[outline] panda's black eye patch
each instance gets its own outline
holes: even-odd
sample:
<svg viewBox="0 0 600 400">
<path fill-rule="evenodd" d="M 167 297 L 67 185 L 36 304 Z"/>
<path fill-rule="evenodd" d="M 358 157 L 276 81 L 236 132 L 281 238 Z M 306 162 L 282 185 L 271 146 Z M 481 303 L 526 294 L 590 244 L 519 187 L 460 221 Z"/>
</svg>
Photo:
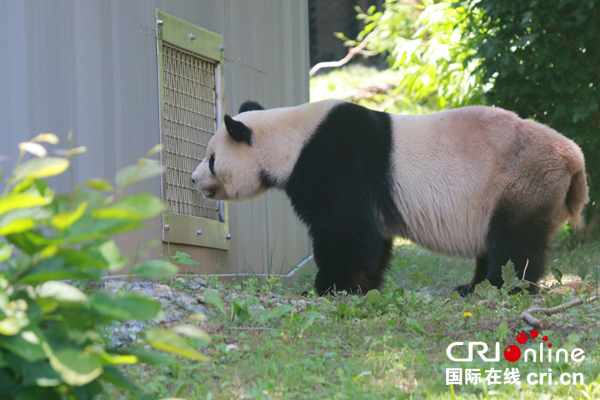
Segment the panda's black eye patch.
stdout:
<svg viewBox="0 0 600 400">
<path fill-rule="evenodd" d="M 216 155 L 212 154 L 209 160 L 209 166 L 210 172 L 214 175 L 212 176 L 216 176 L 214 169 L 215 157 L 215 156 Z"/>
</svg>

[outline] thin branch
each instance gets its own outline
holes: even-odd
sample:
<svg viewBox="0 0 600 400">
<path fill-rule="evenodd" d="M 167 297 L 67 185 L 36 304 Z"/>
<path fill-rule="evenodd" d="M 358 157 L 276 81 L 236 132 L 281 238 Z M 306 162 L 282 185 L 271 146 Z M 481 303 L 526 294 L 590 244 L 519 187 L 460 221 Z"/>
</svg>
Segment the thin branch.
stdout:
<svg viewBox="0 0 600 400">
<path fill-rule="evenodd" d="M 526 260 L 526 265 L 525 265 L 523 274 L 522 279 L 524 282 L 525 280 L 526 273 L 529 265 L 529 259 Z"/>
<path fill-rule="evenodd" d="M 342 66 L 349 62 L 356 54 L 360 53 L 364 54 L 363 50 L 368 43 L 376 34 L 376 29 L 367 35 L 356 47 L 352 47 L 344 58 L 338 61 L 318 63 L 310 69 L 309 76 L 312 77 L 320 68 L 333 68 Z"/>
<path fill-rule="evenodd" d="M 548 120 L 548 117 L 541 112 L 530 105 L 522 99 L 518 100 L 525 105 L 532 111 L 542 119 L 544 120 Z"/>
<path fill-rule="evenodd" d="M 526 280 L 525 277 L 526 272 L 529 264 L 529 260 L 527 258 L 526 263 L 524 270 L 522 279 L 509 285 L 505 288 L 503 289 L 507 290 L 514 286 L 519 284 L 522 283 L 528 283 L 532 285 L 537 287 L 537 288 L 542 290 L 546 290 L 544 287 L 534 282 Z"/>
<path fill-rule="evenodd" d="M 579 305 L 583 304 L 585 300 L 579 299 L 573 301 L 550 308 L 545 308 L 537 307 L 528 309 L 522 313 L 521 312 L 520 318 L 524 320 L 526 323 L 535 328 L 541 329 L 545 329 L 549 326 L 549 322 L 544 319 L 538 319 L 531 314 L 541 312 L 548 316 L 562 312 L 569 308 Z M 598 300 L 600 296 L 592 296 L 586 302 L 592 302 Z"/>
</svg>

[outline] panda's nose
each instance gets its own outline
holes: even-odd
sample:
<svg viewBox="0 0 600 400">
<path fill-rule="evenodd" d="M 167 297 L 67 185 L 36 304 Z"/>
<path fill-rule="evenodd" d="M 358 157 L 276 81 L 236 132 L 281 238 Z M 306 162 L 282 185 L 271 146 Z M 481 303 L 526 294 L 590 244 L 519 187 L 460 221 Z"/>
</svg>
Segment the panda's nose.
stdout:
<svg viewBox="0 0 600 400">
<path fill-rule="evenodd" d="M 195 185 L 196 181 L 192 176 L 191 178 L 192 181 Z"/>
</svg>

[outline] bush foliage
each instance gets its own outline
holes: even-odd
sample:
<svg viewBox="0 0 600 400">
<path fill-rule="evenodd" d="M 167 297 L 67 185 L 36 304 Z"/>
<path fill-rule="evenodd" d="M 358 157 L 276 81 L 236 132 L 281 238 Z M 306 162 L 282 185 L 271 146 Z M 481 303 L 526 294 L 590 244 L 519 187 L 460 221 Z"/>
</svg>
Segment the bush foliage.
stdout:
<svg viewBox="0 0 600 400">
<path fill-rule="evenodd" d="M 149 363 L 167 363 L 174 360 L 169 356 L 144 350 L 118 350 L 108 347 L 101 330 L 117 321 L 133 319 L 151 320 L 161 315 L 160 303 L 141 295 L 127 292 L 115 295 L 101 290 L 81 291 L 71 280 L 98 281 L 106 272 L 120 269 L 128 263 L 111 236 L 141 228 L 144 219 L 160 214 L 163 207 L 159 199 L 149 194 L 123 195 L 125 188 L 137 181 L 162 173 L 162 167 L 155 161 L 146 158 L 118 173 L 116 189 L 105 180 L 91 180 L 79 185 L 70 193 L 57 195 L 43 179 L 65 172 L 75 154 L 86 151 L 82 148 L 64 151 L 60 157 L 48 157 L 43 143 L 57 144 L 58 139 L 53 134 L 43 134 L 20 146 L 20 157 L 0 199 L 0 399 L 90 399 L 103 391 L 102 380 L 133 392 L 138 392 L 136 385 L 124 377 L 116 366 L 120 364 Z M 152 329 L 146 333 L 146 342 L 154 347 L 198 360 L 206 360 L 188 340 L 177 335 L 181 333 L 206 343 L 207 335 L 194 325 L 164 329 Z M 166 261 L 149 260 L 133 266 L 130 272 L 153 278 L 170 278 L 177 268 Z M 22 162 L 26 153 L 34 154 L 35 158 Z M 157 152 L 156 147 L 147 156 Z"/>
<path fill-rule="evenodd" d="M 402 77 L 394 95 L 404 93 L 415 102 L 439 109 L 482 103 L 482 89 L 477 71 L 478 61 L 471 58 L 476 52 L 470 47 L 470 37 L 464 34 L 467 24 L 466 20 L 467 8 L 453 6 L 453 0 L 410 2 L 387 0 L 384 5 L 384 11 L 378 12 L 371 6 L 365 13 L 359 9 L 358 18 L 364 20 L 366 28 L 358 35 L 357 42 L 373 31 L 377 33 L 369 42 L 367 48 L 375 54 L 387 54 L 390 68 L 399 71 Z M 356 44 L 355 40 L 347 44 Z"/>
<path fill-rule="evenodd" d="M 600 9 L 598 0 L 561 0 L 550 3 L 538 0 L 527 1 L 513 0 L 498 1 L 492 0 L 462 0 L 463 4 L 469 9 L 466 33 L 476 53 L 473 58 L 479 62 L 483 82 L 491 85 L 485 95 L 488 103 L 515 111 L 522 117 L 535 119 L 552 127 L 577 142 L 585 153 L 592 199 L 596 216 L 600 210 L 597 201 L 600 195 L 600 92 L 598 88 L 600 81 Z"/>
</svg>

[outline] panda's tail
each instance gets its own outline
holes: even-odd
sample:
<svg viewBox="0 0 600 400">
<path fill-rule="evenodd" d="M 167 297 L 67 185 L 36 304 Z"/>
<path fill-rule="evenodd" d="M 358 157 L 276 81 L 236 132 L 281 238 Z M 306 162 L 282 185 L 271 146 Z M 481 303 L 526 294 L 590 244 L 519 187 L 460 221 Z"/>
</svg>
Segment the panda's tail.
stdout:
<svg viewBox="0 0 600 400">
<path fill-rule="evenodd" d="M 566 205 L 572 220 L 573 227 L 576 229 L 582 226 L 582 212 L 584 205 L 589 201 L 588 192 L 588 188 L 586 180 L 586 175 L 584 169 L 579 169 L 571 178 L 570 186 L 567 193 L 566 200 Z"/>
</svg>

